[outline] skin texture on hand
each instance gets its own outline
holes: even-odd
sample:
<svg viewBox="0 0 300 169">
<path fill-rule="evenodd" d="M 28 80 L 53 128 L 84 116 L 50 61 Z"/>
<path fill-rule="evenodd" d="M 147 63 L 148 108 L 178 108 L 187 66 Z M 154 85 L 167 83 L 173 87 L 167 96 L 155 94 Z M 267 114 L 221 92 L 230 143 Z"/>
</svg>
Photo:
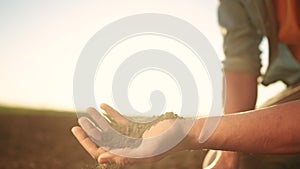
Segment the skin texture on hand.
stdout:
<svg viewBox="0 0 300 169">
<path fill-rule="evenodd" d="M 85 117 L 79 118 L 79 123 L 81 127 L 77 126 L 72 129 L 74 135 L 80 143 L 88 152 L 93 158 L 97 159 L 100 164 L 105 163 L 116 163 L 122 165 L 124 165 L 141 162 L 151 162 L 156 161 L 161 159 L 167 155 L 173 152 L 180 151 L 189 146 L 186 146 L 190 143 L 185 143 L 185 139 L 177 145 L 172 148 L 157 154 L 156 152 L 171 141 L 167 141 L 180 133 L 182 126 L 180 122 L 177 127 L 174 119 L 164 120 L 152 126 L 147 130 L 143 133 L 141 141 L 139 144 L 131 147 L 127 144 L 121 145 L 119 147 L 115 145 L 121 143 L 122 139 L 118 140 L 119 135 L 113 133 L 110 129 L 109 125 L 109 121 L 93 108 L 89 108 L 87 111 L 94 121 L 94 122 Z M 102 104 L 101 107 L 113 121 L 120 124 L 125 126 L 131 123 L 118 112 L 106 104 Z M 110 134 L 115 142 L 115 144 L 111 145 L 102 146 L 101 143 L 108 135 L 104 133 Z M 159 136 L 163 133 L 167 133 L 166 136 Z M 153 140 L 146 142 L 148 138 Z M 115 148 L 112 151 L 111 148 Z"/>
<path fill-rule="evenodd" d="M 159 160 L 172 153 L 177 151 L 201 149 L 210 149 L 232 151 L 238 151 L 250 153 L 266 153 L 271 154 L 300 153 L 300 134 L 299 136 L 300 127 L 299 123 L 300 119 L 300 100 L 295 101 L 270 107 L 263 109 L 226 115 L 223 115 L 218 126 L 213 134 L 206 142 L 199 144 L 198 140 L 204 122 L 207 118 L 201 118 L 197 119 L 187 136 L 178 144 L 173 148 L 161 154 L 155 156 L 142 158 L 130 158 L 117 155 L 106 150 L 102 147 L 97 146 L 86 134 L 84 130 L 80 127 L 75 127 L 71 130 L 75 136 L 83 147 L 90 153 L 93 158 L 97 159 L 99 163 L 115 163 L 123 165 L 141 162 L 151 162 Z M 151 127 L 145 136 L 149 137 L 157 135 L 157 132 L 163 127 L 167 127 L 173 123 L 169 122 L 165 123 L 161 120 L 161 125 L 159 122 L 155 128 L 155 126 Z M 170 140 L 171 133 L 167 138 L 163 138 L 154 143 L 146 152 L 150 150 L 155 149 L 165 142 L 163 140 Z M 128 151 L 129 154 L 132 151 L 137 151 L 134 153 L 144 153 L 144 150 L 138 151 L 134 149 L 126 149 L 126 148 L 119 151 Z M 110 114 L 109 110 L 105 107 L 101 107 L 107 112 L 105 113 Z M 212 119 L 216 117 L 208 117 Z"/>
<path fill-rule="evenodd" d="M 136 163 L 141 163 L 158 161 L 159 160 L 168 155 L 166 154 L 161 154 L 163 155 L 147 158 L 131 158 L 120 156 L 119 156 L 108 151 L 103 148 L 99 147 L 89 138 L 81 127 L 77 126 L 72 128 L 72 132 L 79 142 L 83 147 L 93 158 L 97 160 L 99 164 L 114 163 L 122 165 L 126 165 Z M 125 151 L 127 150 L 122 150 Z"/>
</svg>

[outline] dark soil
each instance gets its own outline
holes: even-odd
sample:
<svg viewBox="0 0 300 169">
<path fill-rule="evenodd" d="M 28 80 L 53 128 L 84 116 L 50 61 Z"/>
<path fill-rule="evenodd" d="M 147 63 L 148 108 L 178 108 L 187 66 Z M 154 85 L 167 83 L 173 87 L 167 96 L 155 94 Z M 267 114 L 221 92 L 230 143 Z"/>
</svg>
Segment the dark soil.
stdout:
<svg viewBox="0 0 300 169">
<path fill-rule="evenodd" d="M 90 157 L 80 145 L 70 132 L 71 127 L 77 124 L 77 119 L 75 114 L 69 114 L 65 113 L 57 114 L 34 114 L 30 115 L 14 113 L 0 113 L 0 169 L 70 169 L 91 169 L 96 168 L 97 164 L 95 160 Z M 157 163 L 151 164 L 142 164 L 125 167 L 125 169 L 156 169 L 160 168 L 165 169 L 192 169 L 201 168 L 201 163 L 205 152 L 201 151 L 194 151 L 192 152 L 183 152 L 175 154 L 164 159 Z"/>
</svg>

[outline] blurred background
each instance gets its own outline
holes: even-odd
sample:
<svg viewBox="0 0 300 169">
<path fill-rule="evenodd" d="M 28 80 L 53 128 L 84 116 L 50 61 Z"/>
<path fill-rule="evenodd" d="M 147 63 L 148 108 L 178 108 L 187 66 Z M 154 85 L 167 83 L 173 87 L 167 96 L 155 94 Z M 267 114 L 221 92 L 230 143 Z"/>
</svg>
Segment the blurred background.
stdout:
<svg viewBox="0 0 300 169">
<path fill-rule="evenodd" d="M 142 0 L 128 0 L 124 1 L 114 0 L 107 1 L 101 0 L 82 1 L 78 0 L 53 1 L 48 0 L 42 1 L 33 0 L 23 1 L 14 0 L 10 1 L 0 1 L 0 19 L 1 23 L 0 32 L 0 106 L 0 168 L 91 168 L 95 167 L 95 162 L 87 155 L 73 138 L 70 133 L 70 127 L 76 123 L 76 116 L 74 112 L 72 88 L 73 84 L 73 75 L 78 57 L 86 42 L 99 30 L 104 26 L 122 17 L 140 13 L 151 12 L 163 13 L 176 16 L 189 22 L 198 28 L 208 39 L 213 46 L 221 60 L 224 58 L 222 50 L 222 38 L 217 21 L 217 13 L 218 1 L 196 0 L 175 1 L 171 0 L 154 0 L 150 1 Z M 277 83 L 267 88 L 259 86 L 258 105 L 274 95 L 283 88 L 283 83 Z M 186 157 L 186 165 L 194 165 L 199 168 L 203 152 Z M 266 70 L 267 58 L 267 43 L 265 39 L 261 45 L 263 66 L 262 71 Z M 156 165 L 166 165 L 180 167 L 171 156 L 170 160 Z M 195 163 L 187 159 L 196 159 Z"/>
</svg>

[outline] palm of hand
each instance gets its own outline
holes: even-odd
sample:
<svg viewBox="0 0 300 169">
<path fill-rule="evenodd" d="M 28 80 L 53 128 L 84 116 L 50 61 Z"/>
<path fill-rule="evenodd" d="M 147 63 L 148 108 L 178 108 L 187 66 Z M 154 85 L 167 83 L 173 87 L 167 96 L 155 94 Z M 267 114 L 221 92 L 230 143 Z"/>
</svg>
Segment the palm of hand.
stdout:
<svg viewBox="0 0 300 169">
<path fill-rule="evenodd" d="M 156 161 L 162 158 L 168 154 L 168 152 L 162 153 L 156 153 L 154 157 L 149 154 L 153 154 L 156 150 L 160 148 L 160 144 L 164 140 L 157 140 L 153 139 L 149 145 L 144 139 L 157 137 L 158 136 L 169 128 L 173 124 L 174 120 L 166 120 L 159 122 L 155 125 L 149 124 L 143 124 L 144 126 L 140 124 L 133 123 L 129 121 L 108 105 L 103 104 L 101 107 L 108 114 L 109 120 L 102 115 L 94 109 L 90 108 L 87 111 L 92 118 L 96 123 L 95 125 L 92 121 L 85 117 L 79 118 L 79 123 L 82 127 L 74 127 L 72 130 L 73 133 L 82 146 L 89 152 L 93 158 L 97 159 L 99 163 L 115 163 L 123 165 L 140 162 L 149 162 Z M 112 132 L 112 128 L 109 126 L 111 126 L 119 132 L 128 136 L 137 137 L 136 139 L 129 139 L 130 145 L 125 138 L 125 141 L 123 135 L 121 141 L 118 139 L 118 133 L 116 136 L 116 132 Z M 103 145 L 107 140 L 109 142 L 114 139 L 116 143 Z M 132 132 L 137 124 L 139 131 Z M 137 140 L 135 142 L 131 140 Z M 129 134 L 134 133 L 136 134 Z"/>
</svg>

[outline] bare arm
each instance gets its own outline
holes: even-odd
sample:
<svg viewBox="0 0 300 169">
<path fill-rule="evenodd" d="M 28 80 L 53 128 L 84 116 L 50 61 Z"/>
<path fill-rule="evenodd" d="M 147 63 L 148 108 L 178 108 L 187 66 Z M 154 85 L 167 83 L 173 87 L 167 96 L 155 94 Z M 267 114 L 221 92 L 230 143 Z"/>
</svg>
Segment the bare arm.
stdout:
<svg viewBox="0 0 300 169">
<path fill-rule="evenodd" d="M 224 84 L 225 98 L 225 102 L 224 113 L 227 114 L 245 111 L 253 110 L 255 106 L 257 97 L 257 75 L 246 73 L 230 71 L 226 71 L 225 74 Z M 215 164 L 215 168 L 232 168 L 230 169 L 238 168 L 238 155 L 236 152 L 228 151 L 222 151 L 221 157 L 219 159 Z"/>
<path fill-rule="evenodd" d="M 233 72 L 225 72 L 225 114 L 246 111 L 254 109 L 256 103 L 257 93 L 257 76 L 252 74 L 247 73 Z"/>
<path fill-rule="evenodd" d="M 168 155 L 178 151 L 197 149 L 214 149 L 232 151 L 240 151 L 252 153 L 300 153 L 300 127 L 299 123 L 300 119 L 300 100 L 297 101 L 291 102 L 263 109 L 226 115 L 222 116 L 219 124 L 212 136 L 204 143 L 200 144 L 198 140 L 204 122 L 206 118 L 197 119 L 196 122 L 186 137 L 176 146 L 164 153 L 156 156 L 145 158 L 131 158 L 117 155 L 107 151 L 103 147 L 99 147 L 89 138 L 81 127 L 73 127 L 72 132 L 85 149 L 100 163 L 106 163 L 108 162 L 122 164 L 127 164 L 141 162 L 151 162 L 159 160 Z M 144 137 L 151 137 L 159 134 L 172 125 L 170 121 L 162 121 L 144 133 Z M 108 114 L 118 114 L 115 110 L 106 106 L 104 109 Z M 149 150 L 161 147 L 154 144 L 153 147 L 148 147 Z M 86 132 L 93 131 L 93 126 Z M 212 119 L 216 117 L 208 117 Z M 174 135 L 178 134 L 176 131 Z"/>
<path fill-rule="evenodd" d="M 300 118 L 300 100 L 291 102 L 259 110 L 248 111 L 248 112 L 232 114 L 223 116 L 215 132 L 207 142 L 202 145 L 198 144 L 198 149 L 206 148 L 233 151 L 240 151 L 252 153 L 300 153 L 300 124 L 299 126 Z M 200 129 L 204 119 L 199 119 L 190 134 L 191 134 L 195 140 L 199 135 Z"/>
</svg>

